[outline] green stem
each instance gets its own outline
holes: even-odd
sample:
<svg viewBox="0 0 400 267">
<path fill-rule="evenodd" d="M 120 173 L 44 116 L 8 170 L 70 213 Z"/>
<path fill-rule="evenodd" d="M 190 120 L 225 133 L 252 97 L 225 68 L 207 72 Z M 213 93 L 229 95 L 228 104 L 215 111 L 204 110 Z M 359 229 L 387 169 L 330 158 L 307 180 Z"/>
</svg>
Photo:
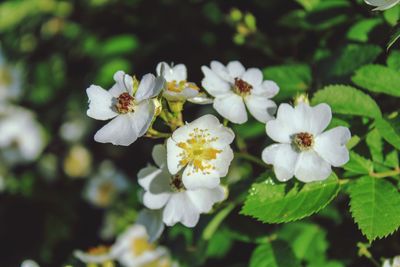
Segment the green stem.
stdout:
<svg viewBox="0 0 400 267">
<path fill-rule="evenodd" d="M 379 173 L 372 172 L 371 171 L 370 176 L 377 178 L 383 178 L 396 176 L 400 174 L 400 169 L 399 167 L 393 170 L 383 172 Z"/>
<path fill-rule="evenodd" d="M 244 152 L 236 152 L 234 153 L 235 157 L 247 160 L 256 164 L 262 167 L 267 168 L 270 166 L 264 162 L 260 159 L 254 156 Z"/>
<path fill-rule="evenodd" d="M 172 135 L 169 133 L 160 132 L 152 128 L 150 128 L 147 132 L 145 136 L 151 138 L 155 139 L 160 138 L 168 138 Z"/>
</svg>

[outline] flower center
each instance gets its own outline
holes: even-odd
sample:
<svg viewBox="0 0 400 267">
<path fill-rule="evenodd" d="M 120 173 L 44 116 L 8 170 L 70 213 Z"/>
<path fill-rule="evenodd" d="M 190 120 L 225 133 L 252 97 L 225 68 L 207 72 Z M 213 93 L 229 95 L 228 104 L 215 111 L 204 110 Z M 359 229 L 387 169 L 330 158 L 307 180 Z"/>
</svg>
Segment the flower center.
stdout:
<svg viewBox="0 0 400 267">
<path fill-rule="evenodd" d="M 131 112 L 133 112 L 135 107 L 134 97 L 132 97 L 129 93 L 125 92 L 126 93 L 122 93 L 117 99 L 116 107 L 117 111 L 121 114 L 125 114 Z"/>
<path fill-rule="evenodd" d="M 175 174 L 177 175 L 171 176 L 170 185 L 171 188 L 173 192 L 182 192 L 186 190 L 186 189 L 182 181 L 182 176 L 179 174 Z"/>
<path fill-rule="evenodd" d="M 10 72 L 10 71 L 5 68 L 1 68 L 0 66 L 0 85 L 2 85 L 9 86 L 12 82 L 12 76 Z"/>
<path fill-rule="evenodd" d="M 245 81 L 239 78 L 235 78 L 234 87 L 234 91 L 240 95 L 245 95 L 249 94 L 253 87 L 253 86 L 248 83 Z"/>
<path fill-rule="evenodd" d="M 179 156 L 181 156 L 180 165 L 185 166 L 188 164 L 192 164 L 195 171 L 201 171 L 206 174 L 211 170 L 216 168 L 209 162 L 217 158 L 217 154 L 223 151 L 216 149 L 211 146 L 211 143 L 217 140 L 217 137 L 211 137 L 211 136 L 207 129 L 203 129 L 195 128 L 189 135 L 190 138 L 185 141 L 187 142 L 181 142 L 176 145 L 184 150 Z"/>
<path fill-rule="evenodd" d="M 148 238 L 143 237 L 139 237 L 134 239 L 131 244 L 131 250 L 135 256 L 139 256 L 148 251 L 152 251 L 156 249 L 155 248 L 154 245 L 150 244 L 147 239 Z"/>
<path fill-rule="evenodd" d="M 183 80 L 178 82 L 175 80 L 171 80 L 173 81 L 167 82 L 167 90 L 173 92 L 179 93 L 183 91 L 186 88 L 190 88 L 199 91 L 199 88 L 193 83 L 188 82 L 185 80 Z"/>
<path fill-rule="evenodd" d="M 99 184 L 97 195 L 97 201 L 102 205 L 107 205 L 110 203 L 113 196 L 116 190 L 116 189 L 113 183 L 108 181 L 109 182 L 103 182 L 100 186 Z"/>
<path fill-rule="evenodd" d="M 301 132 L 296 134 L 295 134 L 293 138 L 293 143 L 297 149 L 301 151 L 305 151 L 309 150 L 313 147 L 314 143 L 314 137 L 312 134 L 305 132 Z"/>
</svg>

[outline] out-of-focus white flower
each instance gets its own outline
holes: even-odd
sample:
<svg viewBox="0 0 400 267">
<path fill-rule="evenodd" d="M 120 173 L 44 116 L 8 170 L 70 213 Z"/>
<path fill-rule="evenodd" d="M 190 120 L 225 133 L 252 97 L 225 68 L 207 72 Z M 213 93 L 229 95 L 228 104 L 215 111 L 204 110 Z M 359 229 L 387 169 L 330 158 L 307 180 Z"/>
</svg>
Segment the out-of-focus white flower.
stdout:
<svg viewBox="0 0 400 267">
<path fill-rule="evenodd" d="M 279 89 L 278 85 L 274 82 L 269 80 L 264 81 L 262 71 L 256 68 L 245 69 L 241 63 L 237 61 L 231 61 L 225 66 L 217 61 L 212 61 L 210 68 L 206 66 L 202 66 L 202 70 L 205 76 L 202 81 L 202 85 L 208 93 L 215 97 L 213 107 L 223 117 L 234 123 L 242 124 L 248 120 L 246 106 L 250 113 L 259 121 L 264 123 L 272 119 L 276 109 L 276 104 L 270 99 L 278 93 Z"/>
<path fill-rule="evenodd" d="M 85 192 L 85 198 L 92 204 L 99 207 L 106 207 L 110 205 L 114 200 L 117 195 L 127 189 L 129 185 L 124 175 L 115 169 L 113 165 L 109 162 L 104 162 L 100 167 L 99 173 L 90 179 L 89 180 Z"/>
<path fill-rule="evenodd" d="M 21 265 L 21 267 L 40 267 L 35 261 L 31 260 L 24 260 Z"/>
<path fill-rule="evenodd" d="M 115 85 L 108 91 L 96 85 L 91 85 L 87 90 L 87 94 L 89 98 L 89 109 L 86 111 L 88 116 L 98 120 L 107 120 L 112 119 L 109 123 L 102 127 L 95 135 L 94 139 L 98 142 L 126 146 L 131 144 L 146 133 L 152 121 L 155 114 L 155 105 L 151 98 L 157 96 L 164 86 L 165 82 L 164 78 L 160 77 L 156 77 L 152 74 L 145 74 L 139 84 L 130 76 L 125 74 L 123 71 L 119 71 L 114 74 Z"/>
<path fill-rule="evenodd" d="M 105 246 L 99 246 L 90 249 L 87 251 L 82 251 L 80 250 L 74 251 L 74 256 L 84 263 L 89 264 L 98 264 L 107 262 L 113 260 L 113 256 L 110 252 L 110 248 Z"/>
<path fill-rule="evenodd" d="M 327 178 L 332 172 L 331 165 L 336 167 L 344 165 L 349 159 L 349 153 L 345 145 L 352 136 L 348 128 L 340 126 L 323 132 L 330 123 L 332 116 L 330 107 L 326 104 L 322 104 L 312 107 L 304 103 L 301 103 L 294 108 L 287 104 L 281 104 L 278 110 L 276 119 L 268 122 L 266 126 L 267 135 L 273 140 L 279 143 L 268 146 L 262 153 L 262 158 L 265 162 L 274 166 L 274 171 L 278 180 L 282 181 L 286 181 L 290 179 L 294 176 L 301 181 L 308 182 L 323 180 Z"/>
<path fill-rule="evenodd" d="M 167 83 L 164 91 L 163 95 L 167 100 L 172 101 L 189 101 L 198 104 L 207 104 L 212 103 L 212 99 L 211 99 L 201 92 L 198 86 L 194 83 L 187 81 L 187 70 L 185 64 L 180 64 L 173 66 L 165 62 L 161 62 L 156 66 L 157 75 L 164 77 Z"/>
<path fill-rule="evenodd" d="M 167 153 L 164 145 L 156 145 L 153 150 L 153 159 L 158 167 L 150 166 L 143 169 L 138 173 L 139 183 L 145 190 L 143 197 L 143 203 L 148 208 L 157 210 L 162 208 L 162 220 L 166 225 L 171 226 L 179 222 L 188 227 L 194 227 L 198 222 L 201 213 L 209 212 L 214 204 L 221 201 L 225 198 L 225 193 L 223 188 L 217 184 L 214 188 L 199 188 L 190 190 L 186 189 L 182 181 L 182 173 L 171 175 L 167 167 Z"/>
<path fill-rule="evenodd" d="M 39 124 L 36 120 L 34 114 L 30 111 L 21 107 L 11 106 L 7 106 L 0 114 L 0 141 L 1 155 L 4 160 L 9 163 L 12 164 L 23 162 L 27 162 L 35 160 L 41 153 L 45 144 L 44 137 L 41 126 Z"/>
<path fill-rule="evenodd" d="M 223 126 L 215 116 L 211 115 L 205 115 L 173 131 L 172 137 L 167 140 L 167 159 L 169 172 L 173 175 L 178 175 L 183 168 L 182 178 L 183 184 L 187 189 L 208 188 L 214 188 L 218 186 L 220 182 L 220 178 L 226 176 L 231 162 L 233 158 L 233 152 L 230 146 L 235 136 L 231 129 Z"/>
<path fill-rule="evenodd" d="M 83 118 L 75 118 L 68 120 L 63 123 L 60 128 L 60 135 L 63 140 L 74 143 L 80 141 L 84 136 L 87 129 L 87 124 Z"/>
<path fill-rule="evenodd" d="M 165 258 L 168 254 L 166 248 L 158 246 L 149 242 L 147 232 L 146 234 L 146 229 L 143 225 L 135 224 L 129 228 L 117 238 L 116 242 L 111 248 L 111 253 L 116 260 L 122 265 L 126 267 L 136 267 L 155 266 L 153 267 L 170 266 L 164 264 Z"/>
<path fill-rule="evenodd" d="M 162 210 L 156 210 L 144 209 L 139 212 L 136 222 L 136 223 L 145 226 L 147 232 L 149 237 L 149 242 L 151 243 L 158 239 L 161 235 L 164 230 L 165 227 L 162 218 Z"/>
<path fill-rule="evenodd" d="M 89 150 L 85 147 L 81 145 L 73 145 L 69 150 L 67 155 L 64 160 L 63 165 L 64 172 L 70 177 L 75 178 L 86 177 L 90 173 L 92 165 L 92 156 Z"/>
<path fill-rule="evenodd" d="M 382 266 L 383 267 L 400 267 L 400 256 L 397 256 L 392 259 L 394 260 L 388 260 L 390 259 L 385 260 Z"/>
<path fill-rule="evenodd" d="M 22 83 L 21 71 L 17 68 L 8 64 L 7 63 L 1 51 L 0 52 L 0 104 L 7 100 L 14 100 L 20 96 Z"/>
<path fill-rule="evenodd" d="M 376 11 L 381 11 L 392 8 L 393 7 L 400 2 L 400 0 L 363 0 L 369 5 L 377 7 L 372 10 Z"/>
</svg>

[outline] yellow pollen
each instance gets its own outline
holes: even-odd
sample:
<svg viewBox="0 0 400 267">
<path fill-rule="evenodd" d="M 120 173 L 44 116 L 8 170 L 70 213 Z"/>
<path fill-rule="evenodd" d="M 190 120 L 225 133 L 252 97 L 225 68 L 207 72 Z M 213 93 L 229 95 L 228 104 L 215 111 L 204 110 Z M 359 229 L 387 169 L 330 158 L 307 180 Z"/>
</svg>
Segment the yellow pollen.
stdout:
<svg viewBox="0 0 400 267">
<path fill-rule="evenodd" d="M 181 166 L 185 166 L 188 164 L 192 164 L 195 171 L 200 171 L 206 174 L 211 170 L 216 168 L 209 161 L 216 159 L 218 154 L 223 151 L 216 149 L 211 146 L 211 143 L 217 140 L 218 138 L 210 136 L 208 130 L 201 129 L 195 128 L 193 132 L 190 133 L 190 138 L 185 141 L 187 142 L 181 142 L 177 144 L 184 151 L 178 155 L 182 158 L 179 163 Z"/>
<path fill-rule="evenodd" d="M 116 190 L 116 189 L 113 183 L 111 182 L 105 182 L 100 185 L 99 185 L 97 193 L 97 202 L 102 206 L 106 206 L 110 203 L 113 196 Z"/>
<path fill-rule="evenodd" d="M 9 70 L 5 68 L 0 67 L 0 85 L 2 85 L 9 86 L 12 82 L 12 76 Z"/>
<path fill-rule="evenodd" d="M 188 82 L 185 80 L 184 80 L 177 82 L 176 80 L 172 80 L 174 81 L 167 82 L 167 90 L 173 92 L 179 93 L 183 91 L 186 88 L 190 88 L 199 91 L 199 88 L 193 83 Z"/>
<path fill-rule="evenodd" d="M 132 251 L 135 256 L 139 256 L 148 251 L 153 251 L 155 250 L 155 246 L 154 245 L 149 243 L 147 239 L 148 238 L 142 237 L 138 238 L 136 238 L 132 241 L 131 248 Z"/>
<path fill-rule="evenodd" d="M 91 248 L 87 251 L 89 253 L 87 254 L 94 255 L 99 255 L 106 254 L 109 250 L 109 248 L 105 246 L 101 246 L 103 245 Z"/>
</svg>

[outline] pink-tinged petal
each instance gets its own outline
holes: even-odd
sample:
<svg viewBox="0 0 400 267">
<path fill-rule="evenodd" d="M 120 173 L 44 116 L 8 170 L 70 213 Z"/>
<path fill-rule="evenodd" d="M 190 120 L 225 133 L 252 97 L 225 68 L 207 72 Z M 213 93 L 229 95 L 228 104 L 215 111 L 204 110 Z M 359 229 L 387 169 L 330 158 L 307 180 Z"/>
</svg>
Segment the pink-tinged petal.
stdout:
<svg viewBox="0 0 400 267">
<path fill-rule="evenodd" d="M 347 142 L 350 140 L 351 136 L 349 129 L 345 127 L 340 126 L 329 130 L 316 137 L 315 142 L 314 149 L 321 157 L 332 165 L 336 167 L 341 166 L 347 163 L 349 159 L 349 152 L 346 146 Z"/>
</svg>

